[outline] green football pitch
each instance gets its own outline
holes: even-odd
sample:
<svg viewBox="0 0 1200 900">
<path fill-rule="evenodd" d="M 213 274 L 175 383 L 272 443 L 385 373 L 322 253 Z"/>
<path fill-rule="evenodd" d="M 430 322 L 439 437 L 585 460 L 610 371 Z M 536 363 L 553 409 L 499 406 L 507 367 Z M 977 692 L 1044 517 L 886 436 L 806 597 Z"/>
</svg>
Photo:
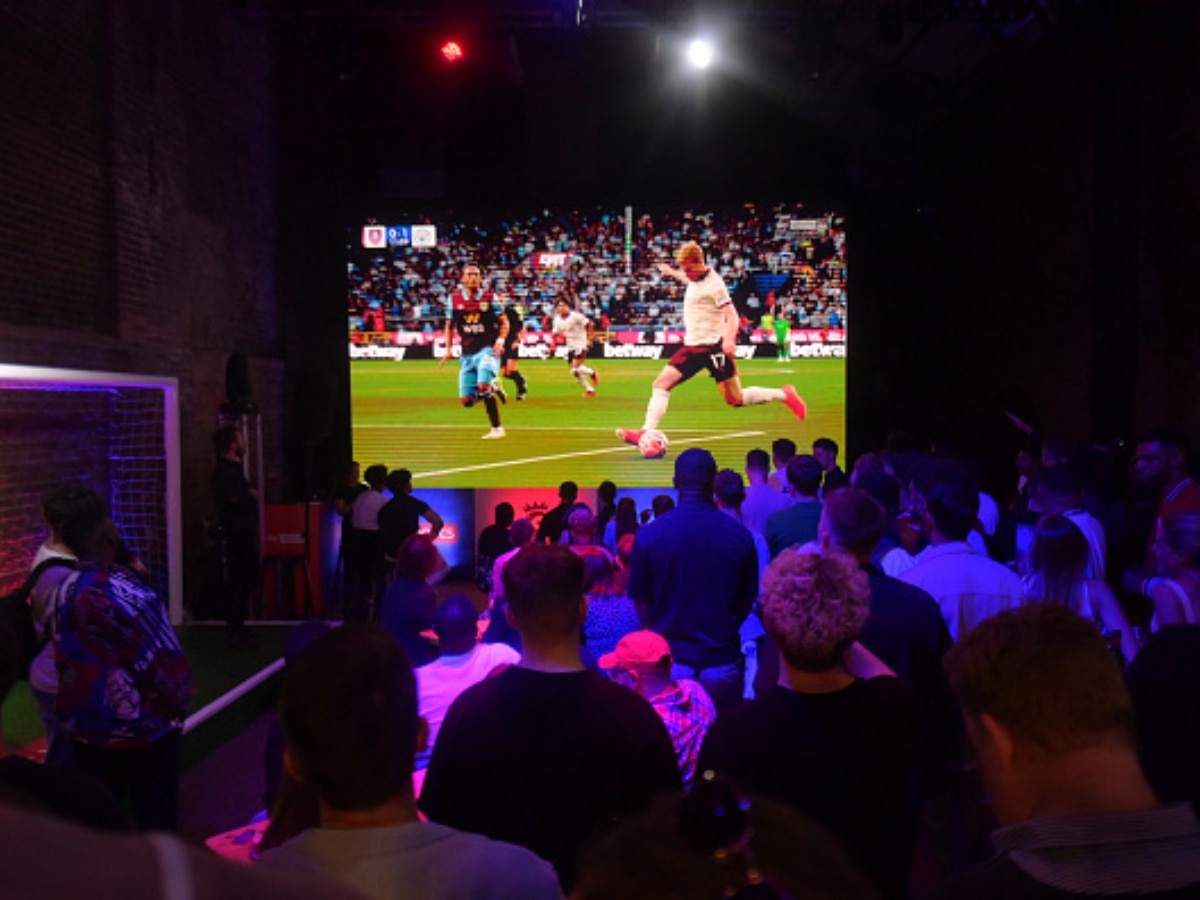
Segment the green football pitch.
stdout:
<svg viewBox="0 0 1200 900">
<path fill-rule="evenodd" d="M 410 468 L 419 487 L 551 487 L 569 478 L 587 486 L 609 478 L 622 487 L 670 486 L 675 454 L 693 445 L 710 449 L 720 466 L 742 471 L 746 452 L 758 446 L 769 451 L 772 440 L 789 436 L 806 453 L 814 439 L 825 435 L 844 445 L 845 407 L 845 359 L 797 359 L 781 364 L 770 358 L 737 362 L 743 386 L 778 387 L 792 382 L 808 405 L 808 419 L 798 421 L 782 402 L 736 408 L 727 406 L 709 376 L 699 376 L 675 388 L 662 427 L 671 444 L 666 458 L 649 461 L 614 437 L 615 428 L 641 428 L 652 381 L 664 364 L 657 360 L 589 360 L 601 376 L 596 396 L 585 399 L 565 360 L 522 360 L 520 366 L 529 382 L 528 400 L 517 402 L 511 381 L 503 380 L 510 401 L 500 409 L 505 439 L 481 440 L 489 428 L 483 407 L 463 408 L 457 398 L 458 360 L 453 360 L 439 371 L 435 361 L 352 360 L 353 453 L 363 467 L 374 464 Z"/>
</svg>

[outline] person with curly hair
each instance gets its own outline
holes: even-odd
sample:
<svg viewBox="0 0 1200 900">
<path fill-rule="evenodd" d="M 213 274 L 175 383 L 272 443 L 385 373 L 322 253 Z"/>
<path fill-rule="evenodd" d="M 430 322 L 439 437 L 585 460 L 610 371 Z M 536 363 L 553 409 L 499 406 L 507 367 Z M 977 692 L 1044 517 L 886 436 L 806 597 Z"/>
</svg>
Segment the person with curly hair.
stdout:
<svg viewBox="0 0 1200 900">
<path fill-rule="evenodd" d="M 746 706 L 725 712 L 710 729 L 700 753 L 696 772 L 711 770 L 733 779 L 746 790 L 779 800 L 807 813 L 842 837 L 852 855 L 885 896 L 905 896 L 915 837 L 915 814 L 908 804 L 920 734 L 917 704 L 911 689 L 855 640 L 869 613 L 870 583 L 853 558 L 837 550 L 807 545 L 781 552 L 765 571 L 760 602 L 765 628 L 780 651 L 780 682 Z"/>
</svg>

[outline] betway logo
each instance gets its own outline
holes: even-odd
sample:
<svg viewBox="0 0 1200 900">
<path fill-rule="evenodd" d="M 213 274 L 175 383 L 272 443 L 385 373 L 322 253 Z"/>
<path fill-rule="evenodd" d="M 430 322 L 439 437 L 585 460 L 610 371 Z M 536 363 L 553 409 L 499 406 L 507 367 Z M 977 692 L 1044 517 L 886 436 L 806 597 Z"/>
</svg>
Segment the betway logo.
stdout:
<svg viewBox="0 0 1200 900">
<path fill-rule="evenodd" d="M 401 360 L 405 358 L 406 348 L 393 346 L 358 345 L 352 344 L 350 348 L 350 359 L 378 359 Z"/>
<path fill-rule="evenodd" d="M 618 359 L 624 358 L 645 359 L 656 359 L 661 358 L 664 348 L 660 346 L 646 345 L 621 345 L 604 345 L 604 357 Z"/>
</svg>

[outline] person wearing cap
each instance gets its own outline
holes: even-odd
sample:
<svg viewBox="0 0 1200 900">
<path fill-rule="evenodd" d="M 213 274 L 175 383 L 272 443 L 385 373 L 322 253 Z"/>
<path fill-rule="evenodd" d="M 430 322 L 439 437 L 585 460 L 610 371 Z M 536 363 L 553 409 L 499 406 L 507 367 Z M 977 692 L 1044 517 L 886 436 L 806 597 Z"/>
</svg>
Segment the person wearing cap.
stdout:
<svg viewBox="0 0 1200 900">
<path fill-rule="evenodd" d="M 633 548 L 628 593 L 637 605 L 644 626 L 666 637 L 673 653 L 673 677 L 699 680 L 720 711 L 740 704 L 743 695 L 744 661 L 738 628 L 746 618 L 758 593 L 758 560 L 752 535 L 744 525 L 717 509 L 712 498 L 717 466 L 711 452 L 691 447 L 676 457 L 674 480 L 680 503 L 670 514 L 656 519 L 639 531 Z"/>
<path fill-rule="evenodd" d="M 433 629 L 437 637 L 440 652 L 437 659 L 416 669 L 419 705 L 419 714 L 428 722 L 429 732 L 427 749 L 417 754 L 416 767 L 421 770 L 427 766 L 443 720 L 452 703 L 463 691 L 502 669 L 519 661 L 521 655 L 506 643 L 480 644 L 477 638 L 478 611 L 470 600 L 462 594 L 454 594 L 440 604 L 435 613 Z"/>
<path fill-rule="evenodd" d="M 716 717 L 716 707 L 700 683 L 689 679 L 672 679 L 671 674 L 672 660 L 670 646 L 662 636 L 650 630 L 639 630 L 625 635 L 618 643 L 614 651 L 599 657 L 599 668 L 609 671 L 617 682 L 626 685 L 648 700 L 663 721 L 671 737 L 685 785 L 691 783 L 695 773 L 697 757 L 705 735 Z"/>
</svg>

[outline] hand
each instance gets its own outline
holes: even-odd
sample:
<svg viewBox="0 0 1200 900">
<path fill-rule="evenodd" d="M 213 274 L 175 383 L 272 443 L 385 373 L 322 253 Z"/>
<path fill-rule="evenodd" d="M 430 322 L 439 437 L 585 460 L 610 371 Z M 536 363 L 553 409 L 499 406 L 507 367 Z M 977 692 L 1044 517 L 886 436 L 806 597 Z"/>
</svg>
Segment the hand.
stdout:
<svg viewBox="0 0 1200 900">
<path fill-rule="evenodd" d="M 438 369 L 441 370 L 444 366 L 447 361 L 451 358 L 451 354 L 445 354 L 439 361 L 438 365 Z"/>
<path fill-rule="evenodd" d="M 921 524 L 915 517 L 908 513 L 903 513 L 895 519 L 894 523 L 900 546 L 911 555 L 915 555 L 919 548 L 923 534 L 923 529 Z"/>
<path fill-rule="evenodd" d="M 731 357 L 735 355 L 736 344 L 735 340 L 728 338 L 722 339 L 722 352 Z"/>
</svg>

